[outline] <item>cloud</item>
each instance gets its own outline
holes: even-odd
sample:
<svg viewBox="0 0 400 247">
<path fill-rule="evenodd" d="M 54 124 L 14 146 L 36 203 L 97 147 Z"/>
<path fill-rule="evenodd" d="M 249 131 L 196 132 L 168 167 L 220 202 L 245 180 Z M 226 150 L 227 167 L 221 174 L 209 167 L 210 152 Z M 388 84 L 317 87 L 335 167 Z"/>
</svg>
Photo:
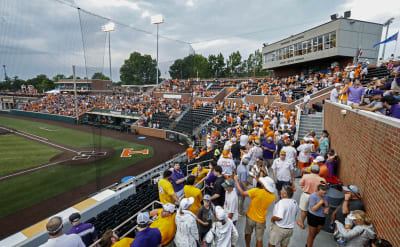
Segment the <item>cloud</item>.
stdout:
<svg viewBox="0 0 400 247">
<path fill-rule="evenodd" d="M 194 5 L 194 1 L 193 0 L 189 0 L 186 2 L 186 6 L 193 7 Z"/>
</svg>

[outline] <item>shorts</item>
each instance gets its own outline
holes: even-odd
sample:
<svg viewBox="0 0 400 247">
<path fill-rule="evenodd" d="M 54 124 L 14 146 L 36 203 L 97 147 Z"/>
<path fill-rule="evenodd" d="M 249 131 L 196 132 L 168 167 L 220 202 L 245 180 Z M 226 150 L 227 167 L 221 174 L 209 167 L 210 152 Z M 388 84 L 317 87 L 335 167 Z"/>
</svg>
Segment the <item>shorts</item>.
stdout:
<svg viewBox="0 0 400 247">
<path fill-rule="evenodd" d="M 308 194 L 304 192 L 303 192 L 300 198 L 299 204 L 299 208 L 303 211 L 308 211 L 309 204 L 309 200 L 310 194 Z"/>
<path fill-rule="evenodd" d="M 359 103 L 351 102 L 352 101 L 347 101 L 347 105 L 349 106 L 356 105 L 354 106 L 359 106 Z"/>
<path fill-rule="evenodd" d="M 264 163 L 264 167 L 265 165 L 268 169 L 269 168 L 272 166 L 274 160 L 272 159 L 263 159 Z"/>
<path fill-rule="evenodd" d="M 255 231 L 256 239 L 258 241 L 262 241 L 263 239 L 263 237 L 266 226 L 265 221 L 264 223 L 260 223 L 253 220 L 247 216 L 246 217 L 245 234 L 252 234 L 253 231 L 255 227 Z"/>
<path fill-rule="evenodd" d="M 314 227 L 322 226 L 326 223 L 325 222 L 326 217 L 323 217 L 317 216 L 309 212 L 307 212 L 307 219 L 308 225 Z"/>
<path fill-rule="evenodd" d="M 290 185 L 291 187 L 292 183 L 288 181 L 282 181 L 278 180 L 277 184 L 276 182 L 276 187 L 278 191 L 280 191 L 284 185 Z"/>
<path fill-rule="evenodd" d="M 308 167 L 309 163 L 307 162 L 308 163 L 302 162 L 299 161 L 298 164 L 299 168 L 302 169 L 306 167 Z"/>
<path fill-rule="evenodd" d="M 287 228 L 289 229 L 283 228 L 282 228 L 273 223 L 271 223 L 269 233 L 269 244 L 276 246 L 279 244 L 284 246 L 288 246 L 290 242 L 290 240 L 293 234 L 293 228 Z"/>
</svg>

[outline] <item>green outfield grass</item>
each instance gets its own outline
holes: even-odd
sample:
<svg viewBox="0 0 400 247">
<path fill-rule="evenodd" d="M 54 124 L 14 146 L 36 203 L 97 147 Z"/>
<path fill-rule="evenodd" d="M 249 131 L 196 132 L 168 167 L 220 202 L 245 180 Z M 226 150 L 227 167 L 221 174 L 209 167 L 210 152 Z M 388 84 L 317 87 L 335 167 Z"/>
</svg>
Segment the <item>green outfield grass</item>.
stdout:
<svg viewBox="0 0 400 247">
<path fill-rule="evenodd" d="M 51 158 L 62 152 L 58 150 L 50 147 L 13 134 L 7 134 L 5 135 L 0 135 L 0 176 L 6 175 L 21 170 L 38 166 L 49 162 Z"/>
<path fill-rule="evenodd" d="M 6 180 L 0 182 L 0 217 L 2 217 L 72 189 L 80 185 L 83 185 L 95 180 L 98 177 L 102 177 L 113 172 L 129 166 L 133 164 L 152 157 L 154 152 L 151 147 L 123 141 L 111 138 L 94 135 L 88 133 L 37 122 L 16 119 L 12 118 L 0 117 L 0 125 L 37 135 L 48 139 L 51 141 L 74 148 L 93 147 L 92 145 L 112 148 L 116 151 L 112 157 L 92 164 L 77 166 L 70 166 L 60 165 L 36 171 L 31 173 Z M 120 158 L 123 148 L 128 148 L 141 149 L 145 148 L 149 149 L 149 155 L 136 154 L 129 158 Z M 4 162 L 3 157 L 0 156 L 0 165 Z"/>
</svg>

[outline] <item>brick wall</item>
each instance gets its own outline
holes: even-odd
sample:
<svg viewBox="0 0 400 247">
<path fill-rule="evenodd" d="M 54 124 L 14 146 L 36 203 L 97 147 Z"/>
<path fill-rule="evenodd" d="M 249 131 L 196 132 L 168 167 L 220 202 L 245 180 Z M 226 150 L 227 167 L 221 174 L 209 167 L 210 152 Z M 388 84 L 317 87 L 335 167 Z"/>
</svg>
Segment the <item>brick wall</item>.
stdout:
<svg viewBox="0 0 400 247">
<path fill-rule="evenodd" d="M 270 105 L 275 99 L 275 96 L 271 96 L 255 95 L 246 95 L 245 98 L 249 103 L 258 104 Z"/>
<path fill-rule="evenodd" d="M 150 136 L 154 137 L 161 138 L 165 139 L 166 137 L 166 131 L 161 129 L 156 129 L 145 127 L 133 125 L 131 127 L 132 134 L 134 129 L 135 130 L 136 130 L 138 134 L 143 135 Z"/>
<path fill-rule="evenodd" d="M 373 113 L 352 110 L 348 107 L 326 102 L 324 109 L 324 128 L 330 132 L 332 148 L 338 153 L 341 162 L 340 166 L 339 175 L 346 185 L 351 184 L 355 184 L 360 188 L 367 212 L 372 217 L 378 236 L 387 239 L 395 246 L 400 246 L 400 120 L 395 119 L 383 116 L 376 117 Z M 339 112 L 343 109 L 347 109 L 347 114 L 344 116 Z"/>
</svg>

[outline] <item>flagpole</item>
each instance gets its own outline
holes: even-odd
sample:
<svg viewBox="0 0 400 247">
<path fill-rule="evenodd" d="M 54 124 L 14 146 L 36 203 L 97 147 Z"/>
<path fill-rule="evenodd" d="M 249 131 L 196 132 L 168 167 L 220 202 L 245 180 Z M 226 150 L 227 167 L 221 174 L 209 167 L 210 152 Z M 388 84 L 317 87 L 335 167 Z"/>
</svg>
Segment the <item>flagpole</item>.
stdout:
<svg viewBox="0 0 400 247">
<path fill-rule="evenodd" d="M 399 31 L 398 30 L 396 42 L 394 50 L 394 54 L 393 52 L 395 58 L 396 56 L 396 52 L 397 48 L 398 38 Z"/>
</svg>

